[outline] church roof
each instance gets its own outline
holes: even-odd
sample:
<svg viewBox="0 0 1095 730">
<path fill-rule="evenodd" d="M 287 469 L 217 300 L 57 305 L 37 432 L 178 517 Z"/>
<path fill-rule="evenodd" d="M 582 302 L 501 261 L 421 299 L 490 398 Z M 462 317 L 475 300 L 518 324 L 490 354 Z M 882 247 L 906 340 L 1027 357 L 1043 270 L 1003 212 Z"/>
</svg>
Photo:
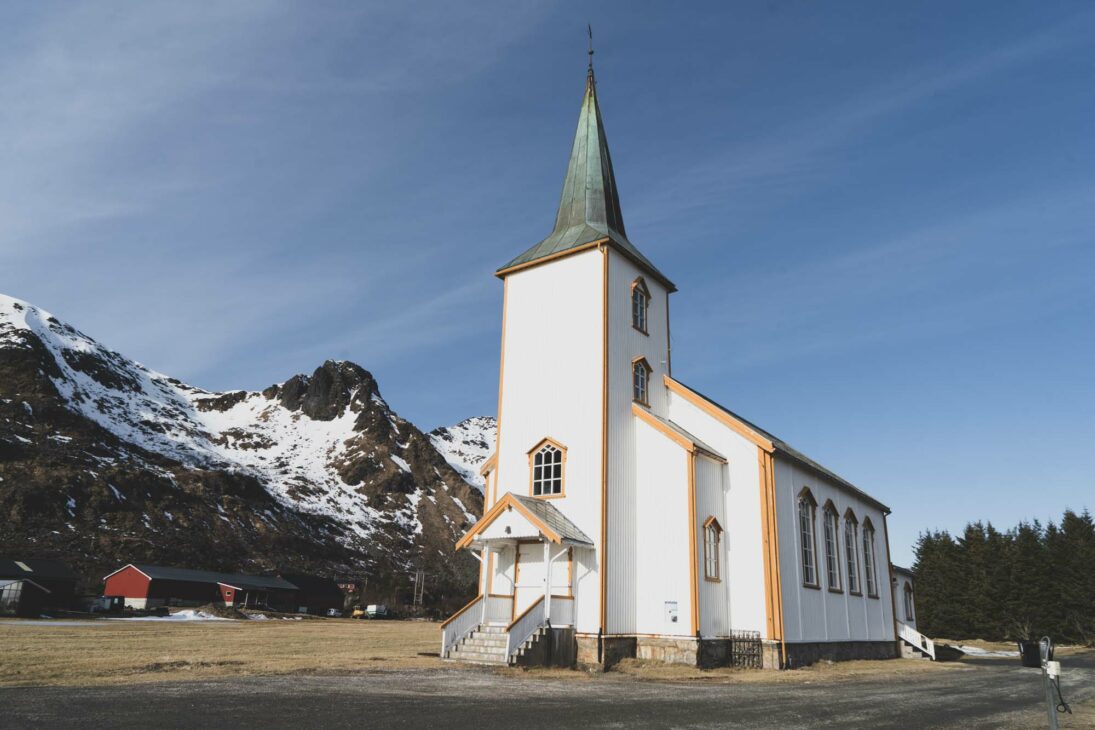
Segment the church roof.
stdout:
<svg viewBox="0 0 1095 730">
<path fill-rule="evenodd" d="M 588 71 L 584 95 L 554 228 L 550 235 L 497 270 L 500 275 L 514 268 L 602 241 L 606 241 L 658 279 L 672 291 L 677 289 L 627 238 L 606 136 L 597 98 L 595 80 L 591 63 Z"/>
<path fill-rule="evenodd" d="M 772 434 L 751 422 L 695 389 L 676 380 L 671 380 L 742 424 L 769 441 L 774 452 L 783 456 L 803 467 L 831 480 L 839 486 L 856 495 L 864 501 L 887 513 L 891 512 L 890 508 L 854 485 L 850 482 L 807 456 Z"/>
<path fill-rule="evenodd" d="M 532 512 L 550 528 L 559 535 L 561 541 L 593 545 L 593 541 L 554 505 L 541 499 L 516 494 L 512 494 L 513 498 Z"/>
</svg>

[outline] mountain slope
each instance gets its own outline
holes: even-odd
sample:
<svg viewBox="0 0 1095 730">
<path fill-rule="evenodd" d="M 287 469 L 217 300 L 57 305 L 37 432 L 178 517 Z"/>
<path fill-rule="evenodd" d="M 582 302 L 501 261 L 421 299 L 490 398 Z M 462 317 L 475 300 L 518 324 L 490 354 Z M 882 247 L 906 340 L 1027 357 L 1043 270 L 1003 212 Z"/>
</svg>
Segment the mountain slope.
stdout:
<svg viewBox="0 0 1095 730">
<path fill-rule="evenodd" d="M 0 511 L 13 517 L 0 525 L 0 552 L 56 554 L 98 572 L 135 560 L 235 570 L 296 569 L 370 576 L 370 584 L 396 600 L 410 570 L 426 569 L 434 601 L 454 602 L 473 589 L 476 564 L 466 556 L 453 557 L 452 545 L 482 510 L 482 499 L 418 429 L 390 409 L 371 374 L 353 363 L 328 361 L 309 375 L 298 375 L 262 391 L 209 392 L 152 371 L 108 349 L 44 311 L 25 302 L 0 295 Z"/>
<path fill-rule="evenodd" d="M 430 432 L 429 437 L 433 445 L 446 460 L 466 481 L 475 486 L 482 492 L 484 488 L 484 480 L 478 470 L 495 449 L 496 435 L 496 419 L 488 416 L 478 416 L 466 419 L 450 427 L 440 427 Z"/>
</svg>

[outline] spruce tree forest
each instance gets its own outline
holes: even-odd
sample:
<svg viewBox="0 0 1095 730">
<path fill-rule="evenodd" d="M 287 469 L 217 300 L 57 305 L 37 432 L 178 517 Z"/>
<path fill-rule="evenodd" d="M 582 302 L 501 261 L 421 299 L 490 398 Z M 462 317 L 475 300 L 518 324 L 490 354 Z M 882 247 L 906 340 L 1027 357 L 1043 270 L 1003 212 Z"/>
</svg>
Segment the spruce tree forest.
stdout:
<svg viewBox="0 0 1095 730">
<path fill-rule="evenodd" d="M 1089 511 L 1078 514 L 1067 509 L 1059 523 L 1024 522 L 1003 533 L 990 524 L 972 523 L 957 538 L 945 531 L 922 532 L 915 549 L 915 604 L 917 629 L 929 636 L 955 639 L 1014 640 L 1048 635 L 1058 644 L 1095 645 L 1095 523 Z"/>
</svg>

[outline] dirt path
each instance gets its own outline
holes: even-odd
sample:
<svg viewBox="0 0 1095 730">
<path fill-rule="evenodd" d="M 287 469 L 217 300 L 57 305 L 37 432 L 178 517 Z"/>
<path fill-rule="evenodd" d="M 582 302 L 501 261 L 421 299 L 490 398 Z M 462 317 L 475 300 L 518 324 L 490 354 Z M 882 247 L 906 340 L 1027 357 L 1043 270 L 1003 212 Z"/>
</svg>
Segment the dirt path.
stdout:
<svg viewBox="0 0 1095 730">
<path fill-rule="evenodd" d="M 903 678 L 858 676 L 815 681 L 685 682 L 648 681 L 617 675 L 559 677 L 541 674 L 450 667 L 367 672 L 349 676 L 290 676 L 238 678 L 125 686 L 16 688 L 0 690 L 1 724 L 14 727 L 148 727 L 152 719 L 157 727 L 222 726 L 228 717 L 245 726 L 347 728 L 376 727 L 487 728 L 636 727 L 758 727 L 799 728 L 836 727 L 906 728 L 927 727 L 1043 727 L 1040 675 L 1011 661 L 984 660 L 955 671 L 917 672 Z M 1095 656 L 1064 658 L 1065 692 L 1080 714 L 1062 717 L 1061 728 L 1095 727 Z"/>
</svg>

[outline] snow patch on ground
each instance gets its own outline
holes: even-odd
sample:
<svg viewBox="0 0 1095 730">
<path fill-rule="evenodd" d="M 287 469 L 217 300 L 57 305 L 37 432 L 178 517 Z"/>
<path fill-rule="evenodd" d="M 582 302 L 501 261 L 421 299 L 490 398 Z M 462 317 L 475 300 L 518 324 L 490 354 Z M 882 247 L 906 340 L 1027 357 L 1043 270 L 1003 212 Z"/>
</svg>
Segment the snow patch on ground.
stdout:
<svg viewBox="0 0 1095 730">
<path fill-rule="evenodd" d="M 230 621 L 235 620 L 217 616 L 202 611 L 189 609 L 170 614 L 167 616 L 147 616 L 116 618 L 110 618 L 106 620 L 125 621 L 152 621 L 167 622 L 190 621 Z"/>
<path fill-rule="evenodd" d="M 992 650 L 987 650 L 976 646 L 960 645 L 954 647 L 966 654 L 972 656 L 1005 657 L 1016 657 L 1020 656 L 1020 651 Z"/>
</svg>

